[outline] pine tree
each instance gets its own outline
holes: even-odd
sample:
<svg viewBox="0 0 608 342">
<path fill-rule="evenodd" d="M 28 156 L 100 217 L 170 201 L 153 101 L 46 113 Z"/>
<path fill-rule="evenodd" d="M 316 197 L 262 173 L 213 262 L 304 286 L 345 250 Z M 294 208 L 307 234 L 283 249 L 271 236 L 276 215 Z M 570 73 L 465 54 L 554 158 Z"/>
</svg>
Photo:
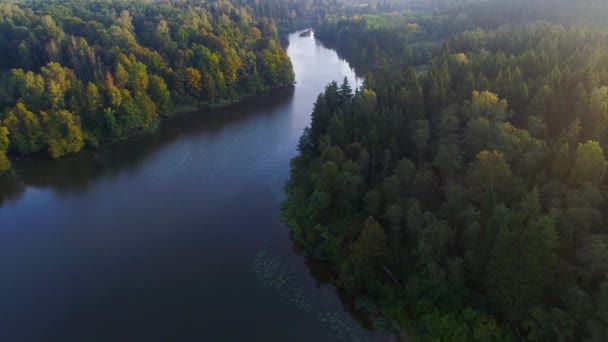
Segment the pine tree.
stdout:
<svg viewBox="0 0 608 342">
<path fill-rule="evenodd" d="M 346 103 L 351 100 L 353 96 L 352 89 L 349 84 L 348 78 L 344 77 L 343 83 L 341 85 L 338 91 L 338 102 L 340 106 L 342 106 Z"/>
</svg>

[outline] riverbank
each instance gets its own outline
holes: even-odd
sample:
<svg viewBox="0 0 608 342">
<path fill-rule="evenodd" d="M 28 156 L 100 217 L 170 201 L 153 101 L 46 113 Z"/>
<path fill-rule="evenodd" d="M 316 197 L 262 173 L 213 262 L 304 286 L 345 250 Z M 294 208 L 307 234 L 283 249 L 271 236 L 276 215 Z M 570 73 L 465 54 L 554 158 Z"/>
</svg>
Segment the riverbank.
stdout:
<svg viewBox="0 0 608 342">
<path fill-rule="evenodd" d="M 269 90 L 261 93 L 239 96 L 234 99 L 211 103 L 190 104 L 186 105 L 176 106 L 164 116 L 166 121 L 167 120 L 184 115 L 196 113 L 203 111 L 210 111 L 222 109 L 249 101 L 258 97 L 263 97 L 282 90 L 293 88 L 295 87 L 295 81 L 294 84 L 275 88 Z"/>
<path fill-rule="evenodd" d="M 317 267 L 296 251 L 288 229 L 278 218 L 291 158 L 296 155 L 299 137 L 310 121 L 310 113 L 317 95 L 329 81 L 348 78 L 355 84 L 355 74 L 333 51 L 318 46 L 313 39 L 292 34 L 287 52 L 292 61 L 297 81 L 295 88 L 281 90 L 212 112 L 203 111 L 176 117 L 163 123 L 156 133 L 129 142 L 86 151 L 56 160 L 25 160 L 15 163 L 16 177 L 0 187 L 12 195 L 4 199 L 0 195 L 0 249 L 1 299 L 0 315 L 7 330 L 0 329 L 0 340 L 15 341 L 44 340 L 90 340 L 92 331 L 97 339 L 116 341 L 171 339 L 289 341 L 357 341 L 382 342 L 391 341 L 391 337 L 367 328 Z"/>
<path fill-rule="evenodd" d="M 84 148 L 75 153 L 80 153 L 85 151 L 106 148 L 113 145 L 120 144 L 124 144 L 157 133 L 163 124 L 183 116 L 192 115 L 211 115 L 221 110 L 246 103 L 256 98 L 269 96 L 275 93 L 295 88 L 295 84 L 291 85 L 275 88 L 265 92 L 254 95 L 241 96 L 232 100 L 227 100 L 219 102 L 182 105 L 173 106 L 167 113 L 161 114 L 158 126 L 152 130 L 139 132 L 130 136 L 117 140 L 100 142 L 96 140 L 92 143 L 85 144 Z M 11 162 L 15 162 L 36 159 L 51 159 L 45 151 L 19 156 L 9 156 Z M 0 174 L 0 176 L 4 176 L 14 171 L 11 167 L 10 169 Z M 60 159 L 68 157 L 74 154 L 68 154 L 58 158 Z"/>
</svg>

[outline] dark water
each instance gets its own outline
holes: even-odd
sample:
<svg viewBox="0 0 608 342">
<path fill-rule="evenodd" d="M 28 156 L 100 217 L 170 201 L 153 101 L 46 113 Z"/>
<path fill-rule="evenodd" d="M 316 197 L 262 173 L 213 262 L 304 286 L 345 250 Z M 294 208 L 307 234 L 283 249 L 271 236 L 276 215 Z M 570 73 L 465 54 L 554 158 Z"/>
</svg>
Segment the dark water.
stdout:
<svg viewBox="0 0 608 342">
<path fill-rule="evenodd" d="M 291 34 L 288 52 L 294 64 L 297 81 L 295 89 L 279 91 L 238 106 L 213 113 L 188 115 L 166 123 L 157 135 L 96 151 L 88 151 L 58 161 L 34 160 L 17 162 L 17 180 L 0 181 L 0 341 L 356 341 L 386 339 L 365 329 L 348 312 L 332 285 L 327 283 L 326 270 L 298 255 L 286 227 L 277 219 L 290 159 L 295 155 L 298 138 L 309 121 L 313 102 L 326 83 L 348 76 L 356 85 L 354 72 L 334 52 L 317 44 L 314 38 Z"/>
</svg>

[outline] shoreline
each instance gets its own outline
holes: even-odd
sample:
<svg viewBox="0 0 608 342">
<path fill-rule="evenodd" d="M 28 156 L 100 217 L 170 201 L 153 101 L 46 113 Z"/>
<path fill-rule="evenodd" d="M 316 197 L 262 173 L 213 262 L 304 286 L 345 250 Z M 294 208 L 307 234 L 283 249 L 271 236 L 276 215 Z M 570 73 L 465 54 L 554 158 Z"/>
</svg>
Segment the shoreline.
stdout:
<svg viewBox="0 0 608 342">
<path fill-rule="evenodd" d="M 137 140 L 150 135 L 156 134 L 163 124 L 172 120 L 186 116 L 198 114 L 209 115 L 231 107 L 241 105 L 256 98 L 268 96 L 276 92 L 295 88 L 295 81 L 294 84 L 290 85 L 273 88 L 267 91 L 258 94 L 241 96 L 232 101 L 225 101 L 210 103 L 205 103 L 181 105 L 177 105 L 164 114 L 159 114 L 159 118 L 158 126 L 153 130 L 147 132 L 143 132 L 118 140 L 104 142 L 100 142 L 98 146 L 86 145 L 79 152 L 68 154 L 56 159 L 51 158 L 46 151 L 42 151 L 20 156 L 9 156 L 9 159 L 13 165 L 10 169 L 0 174 L 0 178 L 15 172 L 14 164 L 22 161 L 35 160 L 60 160 L 87 151 L 91 151 L 100 150 L 109 146 L 118 145 Z"/>
</svg>

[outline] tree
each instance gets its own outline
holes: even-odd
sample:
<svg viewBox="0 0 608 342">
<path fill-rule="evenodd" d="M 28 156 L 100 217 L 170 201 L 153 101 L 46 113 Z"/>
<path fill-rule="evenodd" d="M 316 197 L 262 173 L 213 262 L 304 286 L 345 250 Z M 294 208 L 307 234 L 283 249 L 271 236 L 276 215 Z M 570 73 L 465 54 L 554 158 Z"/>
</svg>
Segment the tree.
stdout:
<svg viewBox="0 0 608 342">
<path fill-rule="evenodd" d="M 80 126 L 79 117 L 65 110 L 60 111 L 47 113 L 41 113 L 47 134 L 46 142 L 48 146 L 48 152 L 51 157 L 55 159 L 67 154 L 80 151 L 84 145 L 83 133 Z"/>
<path fill-rule="evenodd" d="M 430 136 L 430 126 L 428 120 L 415 120 L 411 122 L 410 130 L 411 132 L 411 139 L 413 144 L 415 148 L 415 152 L 419 159 L 423 158 L 427 148 L 429 142 Z"/>
<path fill-rule="evenodd" d="M 109 102 L 113 107 L 119 107 L 122 102 L 122 94 L 119 88 L 115 85 L 113 76 L 108 72 L 106 75 L 104 86 L 105 84 L 106 95 L 105 95 Z"/>
<path fill-rule="evenodd" d="M 129 84 L 130 76 L 128 72 L 121 62 L 117 63 L 114 76 L 115 84 L 118 88 L 122 89 L 126 88 Z"/>
<path fill-rule="evenodd" d="M 30 71 L 26 73 L 21 69 L 12 69 L 10 83 L 6 84 L 15 89 L 17 99 L 23 100 L 27 99 L 27 105 L 35 110 L 39 110 L 43 105 L 43 99 L 45 95 L 45 82 L 42 75 L 34 73 Z"/>
<path fill-rule="evenodd" d="M 50 62 L 45 66 L 41 68 L 41 72 L 46 85 L 46 89 L 45 93 L 47 102 L 47 108 L 58 109 L 64 106 L 64 99 L 65 95 L 72 85 L 72 81 L 74 77 L 73 71 L 62 66 L 58 63 L 54 62 Z"/>
<path fill-rule="evenodd" d="M 89 82 L 87 86 L 86 93 L 87 109 L 90 113 L 94 114 L 95 113 L 99 110 L 102 103 L 102 102 L 99 91 L 97 87 L 94 83 L 90 82 Z"/>
<path fill-rule="evenodd" d="M 463 160 L 464 158 L 463 153 L 459 147 L 455 144 L 447 144 L 439 146 L 436 156 L 433 161 L 433 165 L 438 168 L 441 175 L 444 180 L 447 181 L 459 173 L 463 166 Z"/>
<path fill-rule="evenodd" d="M 319 145 L 319 140 L 325 133 L 325 131 L 328 126 L 331 119 L 331 112 L 329 108 L 324 94 L 320 94 L 315 102 L 311 116 L 310 139 L 313 145 L 315 151 L 318 151 Z"/>
<path fill-rule="evenodd" d="M 506 162 L 502 153 L 495 151 L 482 151 L 477 156 L 475 161 L 471 164 L 467 173 L 467 183 L 469 187 L 471 195 L 476 201 L 474 202 L 483 207 L 494 207 L 500 200 L 504 201 L 513 197 L 511 194 L 517 189 L 514 185 L 514 178 L 510 167 Z"/>
<path fill-rule="evenodd" d="M 130 77 L 129 85 L 130 84 L 134 92 L 139 92 L 143 93 L 147 92 L 149 85 L 149 80 L 147 68 L 143 63 L 139 62 L 135 62 L 130 65 L 129 73 Z"/>
<path fill-rule="evenodd" d="M 365 195 L 364 202 L 365 209 L 368 214 L 373 215 L 371 216 L 380 214 L 382 199 L 382 195 L 379 190 L 372 189 Z"/>
<path fill-rule="evenodd" d="M 400 241 L 401 237 L 400 230 L 401 220 L 404 215 L 404 212 L 401 206 L 397 205 L 391 205 L 388 209 L 384 216 L 391 224 L 391 231 L 394 257 L 396 262 L 399 263 L 400 261 L 400 252 L 399 254 L 400 246 Z"/>
<path fill-rule="evenodd" d="M 171 95 L 167 85 L 164 80 L 160 77 L 156 75 L 152 75 L 150 79 L 150 93 L 152 100 L 156 103 L 159 110 L 162 114 L 167 115 L 167 112 L 171 105 Z"/>
<path fill-rule="evenodd" d="M 14 109 L 9 112 L 2 123 L 8 130 L 11 138 L 10 141 L 10 148 L 15 152 L 21 154 L 26 154 L 40 151 L 43 147 L 43 132 L 38 117 L 32 112 L 28 110 L 22 102 L 19 102 Z"/>
<path fill-rule="evenodd" d="M 598 187 L 602 184 L 608 167 L 608 163 L 605 158 L 601 146 L 596 141 L 586 141 L 588 142 L 579 144 L 577 150 L 571 177 L 572 182 L 578 185 L 588 182 Z"/>
<path fill-rule="evenodd" d="M 491 123 L 502 123 L 509 117 L 507 101 L 503 100 L 499 100 L 498 96 L 488 91 L 479 92 L 474 90 L 471 100 L 466 102 L 464 107 L 464 111 L 468 119 L 479 118 L 485 118 Z"/>
<path fill-rule="evenodd" d="M 139 128 L 145 132 L 152 131 L 158 128 L 158 124 L 159 116 L 157 108 L 155 104 L 152 100 L 147 94 L 143 93 L 137 93 L 134 98 L 134 101 L 137 108 L 138 116 L 138 122 Z"/>
<path fill-rule="evenodd" d="M 201 82 L 202 76 L 199 70 L 194 68 L 190 67 L 185 69 L 186 75 L 186 90 L 189 95 L 195 98 L 200 98 L 202 90 L 202 86 Z"/>
<path fill-rule="evenodd" d="M 352 89 L 349 84 L 347 76 L 346 78 L 345 76 L 343 82 L 341 85 L 338 91 L 338 101 L 339 105 L 343 105 L 352 99 L 353 96 Z"/>
<path fill-rule="evenodd" d="M 132 18 L 128 10 L 122 10 L 119 17 L 118 22 L 124 29 L 131 31 L 133 30 L 132 19 Z"/>
<path fill-rule="evenodd" d="M 342 280 L 348 282 L 344 284 L 350 288 L 356 288 L 362 285 L 360 282 L 370 281 L 370 277 L 373 277 L 374 271 L 382 269 L 384 265 L 383 264 L 390 256 L 384 232 L 382 228 L 377 221 L 370 217 L 365 222 L 364 227 L 356 241 L 352 245 L 349 255 L 349 267 L 341 273 Z"/>
<path fill-rule="evenodd" d="M 103 105 L 101 95 L 97 86 L 93 83 L 89 82 L 87 86 L 86 93 L 86 99 L 85 97 L 86 104 L 85 108 L 86 108 L 85 122 L 86 126 L 93 128 L 97 128 L 102 126 L 102 122 L 100 114 L 101 106 Z"/>
<path fill-rule="evenodd" d="M 448 254 L 454 240 L 454 232 L 446 221 L 439 219 L 430 212 L 425 212 L 422 217 L 423 219 L 423 224 L 416 241 L 416 254 L 418 257 L 418 265 L 423 268 L 434 267 L 434 265 L 442 262 Z"/>
<path fill-rule="evenodd" d="M 9 132 L 7 128 L 3 126 L 0 126 L 0 152 L 6 153 L 8 151 L 10 143 L 9 138 Z"/>
<path fill-rule="evenodd" d="M 553 276 L 556 272 L 557 260 L 556 250 L 559 244 L 559 238 L 555 229 L 555 223 L 551 217 L 546 216 L 539 219 L 528 227 L 522 232 L 513 232 L 503 226 L 497 237 L 488 265 L 485 283 L 488 295 L 494 308 L 510 322 L 521 322 L 526 315 L 527 308 L 542 303 L 543 293 L 552 284 Z"/>
<path fill-rule="evenodd" d="M 444 44 L 442 53 L 432 64 L 429 73 L 430 84 L 429 95 L 429 106 L 432 112 L 440 112 L 445 105 L 448 99 L 448 95 L 451 78 L 448 62 L 449 58 L 449 50 L 447 42 Z"/>
<path fill-rule="evenodd" d="M 579 275 L 586 286 L 592 286 L 600 282 L 608 272 L 608 240 L 606 240 L 606 235 L 585 235 L 582 239 L 581 247 L 577 254 L 577 258 L 581 265 L 585 265 L 585 267 L 579 270 Z"/>
<path fill-rule="evenodd" d="M 418 77 L 415 70 L 410 67 L 407 72 L 406 77 L 406 85 L 405 102 L 403 106 L 407 114 L 407 116 L 413 119 L 423 119 L 425 116 L 424 97 L 423 90 Z"/>
<path fill-rule="evenodd" d="M 6 127 L 0 126 L 0 175 L 7 171 L 11 168 L 11 164 L 6 154 L 8 150 L 9 146 L 9 132 Z"/>
</svg>

